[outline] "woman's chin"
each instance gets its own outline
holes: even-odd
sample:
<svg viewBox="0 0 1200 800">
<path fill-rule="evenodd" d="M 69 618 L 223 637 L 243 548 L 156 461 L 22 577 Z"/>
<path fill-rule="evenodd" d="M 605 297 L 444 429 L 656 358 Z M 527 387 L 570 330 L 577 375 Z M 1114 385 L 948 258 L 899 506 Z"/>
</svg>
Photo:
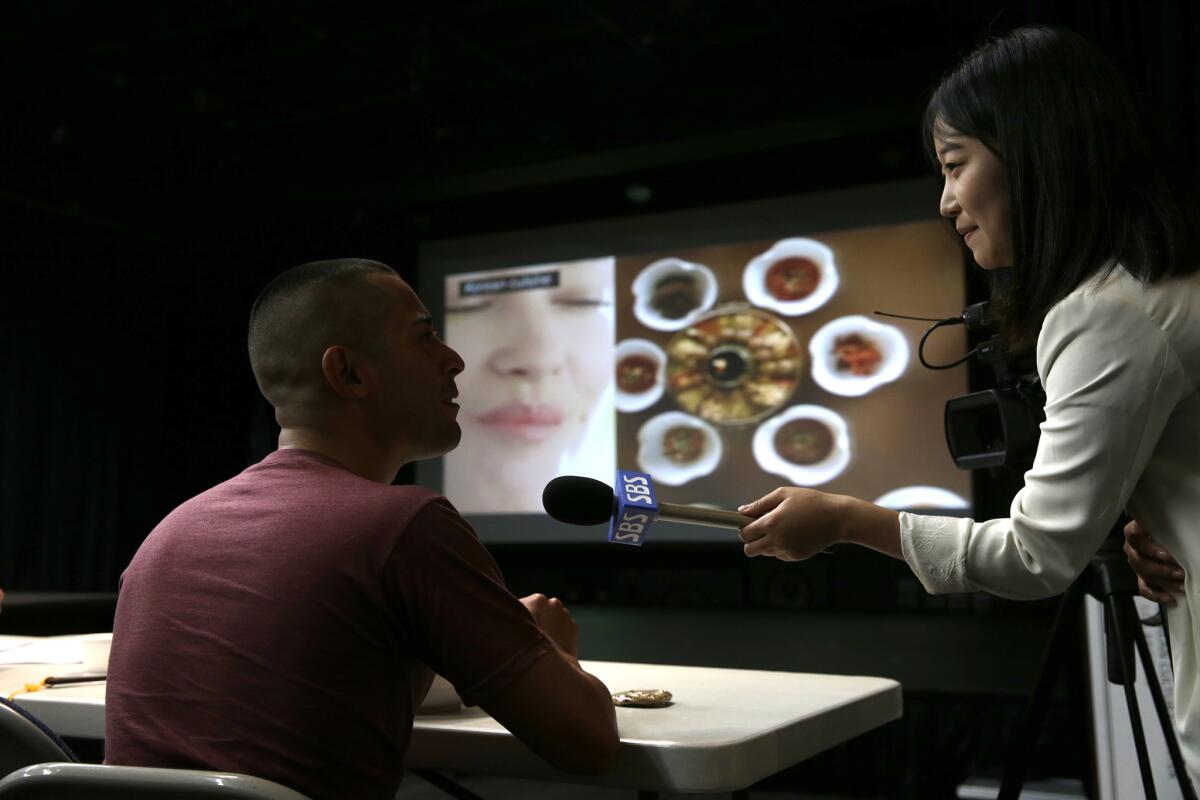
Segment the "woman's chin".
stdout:
<svg viewBox="0 0 1200 800">
<path fill-rule="evenodd" d="M 983 269 L 988 271 L 1010 267 L 1012 264 L 1013 259 L 1006 254 L 998 253 L 987 250 L 977 253 L 972 249 L 973 257 L 977 265 Z"/>
<path fill-rule="evenodd" d="M 472 474 L 446 474 L 446 495 L 461 513 L 501 514 L 510 513 L 539 513 L 543 511 L 542 496 L 546 483 L 556 475 L 553 466 L 547 470 L 543 464 L 538 464 L 535 469 L 528 469 L 518 464 L 506 463 L 498 470 L 491 470 L 485 475 L 472 469 Z"/>
<path fill-rule="evenodd" d="M 499 463 L 518 464 L 526 466 L 550 460 L 550 470 L 557 466 L 558 459 L 573 437 L 577 438 L 579 432 L 571 426 L 561 425 L 553 426 L 489 426 L 481 425 L 463 426 L 463 435 L 460 447 L 468 457 L 495 460 Z"/>
</svg>

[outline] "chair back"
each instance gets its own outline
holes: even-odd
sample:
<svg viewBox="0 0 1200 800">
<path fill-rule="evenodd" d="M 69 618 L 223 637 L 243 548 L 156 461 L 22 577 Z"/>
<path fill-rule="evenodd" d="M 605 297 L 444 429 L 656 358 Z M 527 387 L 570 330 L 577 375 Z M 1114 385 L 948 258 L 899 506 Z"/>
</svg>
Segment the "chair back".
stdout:
<svg viewBox="0 0 1200 800">
<path fill-rule="evenodd" d="M 249 776 L 211 771 L 115 766 L 74 763 L 42 763 L 28 766 L 0 779 L 0 800 L 310 800 L 306 796 L 274 782 Z"/>
<path fill-rule="evenodd" d="M 75 755 L 63 741 L 31 713 L 0 696 L 0 777 L 31 764 L 50 761 L 61 762 L 65 761 L 74 762 L 78 761 Z"/>
</svg>

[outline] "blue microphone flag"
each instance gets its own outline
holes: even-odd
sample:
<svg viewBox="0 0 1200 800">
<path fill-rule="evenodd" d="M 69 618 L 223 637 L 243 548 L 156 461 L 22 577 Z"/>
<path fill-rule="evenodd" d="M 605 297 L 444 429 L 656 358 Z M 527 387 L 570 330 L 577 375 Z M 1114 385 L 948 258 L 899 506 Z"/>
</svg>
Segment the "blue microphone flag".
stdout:
<svg viewBox="0 0 1200 800">
<path fill-rule="evenodd" d="M 642 545 L 647 531 L 657 515 L 658 506 L 650 476 L 636 471 L 618 470 L 616 474 L 615 488 L 617 501 L 617 508 L 610 524 L 608 541 L 635 546 Z"/>
</svg>

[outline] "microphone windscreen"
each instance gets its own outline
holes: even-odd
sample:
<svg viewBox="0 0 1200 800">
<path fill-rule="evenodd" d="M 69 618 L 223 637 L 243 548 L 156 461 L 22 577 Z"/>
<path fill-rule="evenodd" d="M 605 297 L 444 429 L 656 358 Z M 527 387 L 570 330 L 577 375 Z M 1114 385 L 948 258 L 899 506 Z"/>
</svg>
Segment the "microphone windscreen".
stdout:
<svg viewBox="0 0 1200 800">
<path fill-rule="evenodd" d="M 553 518 L 561 522 L 576 525 L 596 525 L 607 522 L 613 515 L 615 500 L 612 488 L 601 481 L 579 476 L 561 476 L 553 479 L 544 488 L 542 500 L 545 511 Z"/>
</svg>

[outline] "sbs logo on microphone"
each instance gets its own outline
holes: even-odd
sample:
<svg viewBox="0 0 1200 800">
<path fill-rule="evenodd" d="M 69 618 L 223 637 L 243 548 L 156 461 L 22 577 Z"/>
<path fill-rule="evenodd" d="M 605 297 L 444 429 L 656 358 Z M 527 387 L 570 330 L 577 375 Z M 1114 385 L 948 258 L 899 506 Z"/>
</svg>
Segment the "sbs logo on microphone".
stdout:
<svg viewBox="0 0 1200 800">
<path fill-rule="evenodd" d="M 658 506 L 649 474 L 631 471 L 618 470 L 616 481 L 617 509 L 611 524 L 608 538 L 610 542 L 639 546 L 644 542 L 645 536 L 658 511 Z"/>
</svg>

